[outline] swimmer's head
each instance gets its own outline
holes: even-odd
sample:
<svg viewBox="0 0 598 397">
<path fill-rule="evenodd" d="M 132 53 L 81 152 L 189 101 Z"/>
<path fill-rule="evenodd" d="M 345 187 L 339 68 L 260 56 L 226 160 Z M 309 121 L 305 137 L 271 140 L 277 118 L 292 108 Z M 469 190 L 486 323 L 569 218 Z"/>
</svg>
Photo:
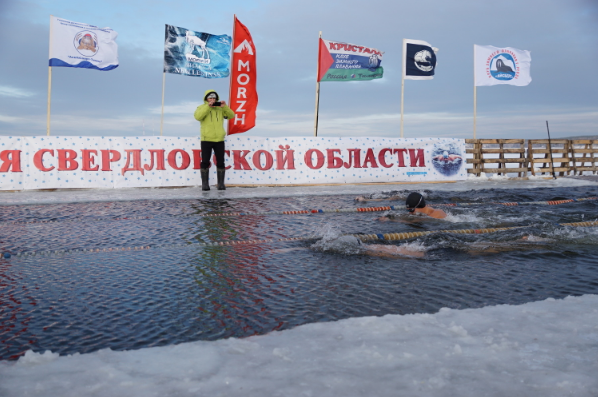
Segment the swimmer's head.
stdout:
<svg viewBox="0 0 598 397">
<path fill-rule="evenodd" d="M 360 254 L 363 250 L 362 243 L 360 239 L 354 236 L 350 235 L 345 235 L 330 239 L 324 239 L 320 240 L 313 245 L 312 246 L 314 249 L 327 252 L 334 252 L 344 254 Z"/>
<path fill-rule="evenodd" d="M 425 205 L 425 201 L 423 197 L 420 193 L 412 192 L 414 193 L 410 193 L 406 200 L 406 209 L 410 212 L 414 212 L 416 208 L 424 208 L 426 204 Z"/>
</svg>

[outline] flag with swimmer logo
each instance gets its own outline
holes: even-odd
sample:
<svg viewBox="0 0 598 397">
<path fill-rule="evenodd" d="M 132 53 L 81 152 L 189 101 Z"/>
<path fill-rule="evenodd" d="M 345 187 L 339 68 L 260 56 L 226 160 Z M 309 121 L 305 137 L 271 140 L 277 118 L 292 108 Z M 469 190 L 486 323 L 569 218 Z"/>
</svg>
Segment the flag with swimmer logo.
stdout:
<svg viewBox="0 0 598 397">
<path fill-rule="evenodd" d="M 532 80 L 530 71 L 531 65 L 531 55 L 530 51 L 508 47 L 504 48 L 489 46 L 474 45 L 474 76 L 475 86 L 489 86 L 503 84 L 519 86 L 528 86 Z"/>
<path fill-rule="evenodd" d="M 437 60 L 436 55 L 438 48 L 432 47 L 427 41 L 417 40 L 403 39 L 403 78 L 409 80 L 429 80 L 433 79 L 435 73 Z"/>
<path fill-rule="evenodd" d="M 208 78 L 222 78 L 229 77 L 230 73 L 230 59 L 231 37 L 227 35 L 215 35 L 207 33 L 193 31 L 183 28 L 165 24 L 164 73 L 169 73 Z"/>
<path fill-rule="evenodd" d="M 383 52 L 373 48 L 346 43 L 324 40 L 320 38 L 319 45 L 318 70 L 317 81 L 364 81 L 383 78 L 383 69 L 381 66 Z"/>
<path fill-rule="evenodd" d="M 50 36 L 49 67 L 65 67 L 84 68 L 108 71 L 117 68 L 119 64 L 118 57 L 118 47 L 115 40 L 119 34 L 110 28 L 101 28 L 91 25 L 67 20 L 51 16 L 50 23 Z"/>
</svg>

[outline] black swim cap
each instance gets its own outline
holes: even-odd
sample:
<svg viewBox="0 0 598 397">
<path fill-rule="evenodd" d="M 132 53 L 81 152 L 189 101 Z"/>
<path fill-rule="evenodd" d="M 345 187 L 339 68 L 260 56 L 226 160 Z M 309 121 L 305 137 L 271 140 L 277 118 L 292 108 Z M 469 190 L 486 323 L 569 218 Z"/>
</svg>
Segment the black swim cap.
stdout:
<svg viewBox="0 0 598 397">
<path fill-rule="evenodd" d="M 425 206 L 425 201 L 423 197 L 420 193 L 412 192 L 414 193 L 410 193 L 406 200 L 406 209 L 410 212 L 414 212 L 415 208 L 424 208 Z"/>
</svg>

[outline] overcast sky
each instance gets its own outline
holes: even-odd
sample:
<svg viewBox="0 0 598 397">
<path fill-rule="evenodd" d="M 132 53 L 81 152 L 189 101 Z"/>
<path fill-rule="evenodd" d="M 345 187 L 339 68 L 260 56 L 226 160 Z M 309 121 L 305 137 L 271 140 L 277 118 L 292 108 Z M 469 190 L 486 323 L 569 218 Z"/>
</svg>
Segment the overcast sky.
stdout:
<svg viewBox="0 0 598 397">
<path fill-rule="evenodd" d="M 384 79 L 367 82 L 327 82 L 321 83 L 319 137 L 366 136 L 399 137 L 402 46 L 402 38 L 424 40 L 439 48 L 436 75 L 432 81 L 405 81 L 405 137 L 473 137 L 473 44 L 512 47 L 531 51 L 531 85 L 524 87 L 506 86 L 478 87 L 478 138 L 545 138 L 548 119 L 552 137 L 598 134 L 598 0 L 458 0 L 380 1 L 329 0 L 189 1 L 113 0 L 90 2 L 68 0 L 0 1 L 0 99 L 0 135 L 44 135 L 46 131 L 49 25 L 50 15 L 117 30 L 120 66 L 111 72 L 59 67 L 52 69 L 52 135 L 105 135 L 124 136 L 159 135 L 165 23 L 211 34 L 232 34 L 233 13 L 248 27 L 256 44 L 259 103 L 256 127 L 245 134 L 257 136 L 313 136 L 318 31 L 323 31 L 323 38 L 372 47 L 383 51 Z M 199 134 L 199 124 L 192 116 L 206 89 L 215 89 L 227 96 L 229 79 L 212 79 L 166 74 L 164 136 L 193 136 Z"/>
</svg>

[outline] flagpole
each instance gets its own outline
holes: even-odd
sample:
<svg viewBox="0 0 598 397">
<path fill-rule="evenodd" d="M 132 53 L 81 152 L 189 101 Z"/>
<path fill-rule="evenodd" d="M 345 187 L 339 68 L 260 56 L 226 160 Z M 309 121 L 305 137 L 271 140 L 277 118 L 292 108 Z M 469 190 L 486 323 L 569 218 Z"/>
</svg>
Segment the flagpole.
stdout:
<svg viewBox="0 0 598 397">
<path fill-rule="evenodd" d="M 162 96 L 161 116 L 160 131 L 160 136 L 164 135 L 163 134 L 163 128 L 164 108 L 164 102 L 165 82 L 165 71 L 163 71 L 163 77 Z"/>
<path fill-rule="evenodd" d="M 474 91 L 473 89 L 474 94 L 473 99 L 474 105 L 473 126 L 473 139 L 476 139 L 477 109 L 477 88 L 475 79 L 476 75 L 476 67 L 475 60 L 476 62 L 475 49 L 475 43 L 474 46 L 473 56 L 474 62 L 474 74 L 473 72 L 474 80 Z"/>
<path fill-rule="evenodd" d="M 319 32 L 318 49 L 318 62 L 316 76 L 316 94 L 315 115 L 315 119 L 314 136 L 317 137 L 318 123 L 319 105 L 319 101 L 320 83 L 318 79 L 319 75 L 320 59 L 320 40 L 322 36 L 322 31 Z"/>
<path fill-rule="evenodd" d="M 401 93 L 401 106 L 400 127 L 400 137 L 403 138 L 404 136 L 403 123 L 404 101 L 404 80 L 406 69 L 405 71 L 406 55 L 406 46 L 405 39 L 403 39 L 403 49 L 402 72 Z"/>
<path fill-rule="evenodd" d="M 231 62 L 229 80 L 229 98 L 228 96 L 229 101 L 231 100 L 232 96 L 232 70 L 234 66 L 233 62 L 234 60 L 234 47 L 235 33 L 236 23 L 237 17 L 236 19 L 236 14 L 234 14 L 233 25 L 232 41 L 231 46 Z M 231 120 L 228 120 L 226 130 L 226 135 L 229 135 L 229 132 Z"/>
<path fill-rule="evenodd" d="M 49 64 L 48 69 L 48 87 L 47 110 L 47 136 L 50 136 L 50 126 L 51 104 L 51 88 L 52 72 L 52 68 Z M 50 31 L 49 38 L 50 36 L 49 43 L 49 59 L 51 59 L 52 53 L 52 15 L 50 15 Z"/>
</svg>

